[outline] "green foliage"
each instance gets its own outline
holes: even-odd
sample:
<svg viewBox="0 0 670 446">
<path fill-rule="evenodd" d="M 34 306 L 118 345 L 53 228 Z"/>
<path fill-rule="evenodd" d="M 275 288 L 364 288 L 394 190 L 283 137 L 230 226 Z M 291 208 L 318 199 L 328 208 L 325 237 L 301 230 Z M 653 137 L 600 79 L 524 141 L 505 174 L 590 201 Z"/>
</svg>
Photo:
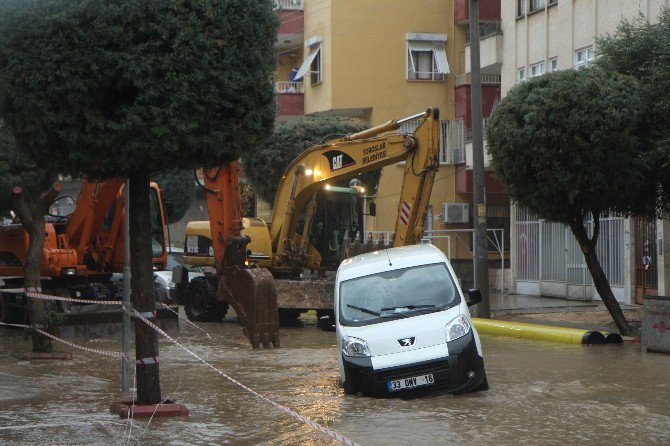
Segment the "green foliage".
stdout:
<svg viewBox="0 0 670 446">
<path fill-rule="evenodd" d="M 241 152 L 258 146 L 270 133 L 275 113 L 272 79 L 275 66 L 274 44 L 279 21 L 271 0 L 30 0 L 3 0 L 0 5 L 0 113 L 13 130 L 20 148 L 55 171 L 76 176 L 107 177 L 118 176 L 137 169 L 158 172 L 172 168 L 188 169 L 203 166 L 215 166 L 237 158 Z"/>
<path fill-rule="evenodd" d="M 7 216 L 12 206 L 11 200 L 13 187 L 18 186 L 22 186 L 25 199 L 29 202 L 38 198 L 40 193 L 48 189 L 53 183 L 55 175 L 47 173 L 44 169 L 40 168 L 23 153 L 17 149 L 14 137 L 6 125 L 0 122 L 0 216 Z"/>
<path fill-rule="evenodd" d="M 597 214 L 606 210 L 628 212 L 635 207 L 643 180 L 643 167 L 640 161 L 640 148 L 635 133 L 643 107 L 636 81 L 632 78 L 593 69 L 579 69 L 552 73 L 517 84 L 501 101 L 494 114 L 487 134 L 488 148 L 496 172 L 507 185 L 510 197 L 542 218 L 569 224 L 572 219 L 583 219 L 591 212 Z"/>
<path fill-rule="evenodd" d="M 303 116 L 297 119 L 283 122 L 277 122 L 273 134 L 258 151 L 254 156 L 243 155 L 243 162 L 245 173 L 252 184 L 256 193 L 265 201 L 272 203 L 280 180 L 285 170 L 294 159 L 307 148 L 332 138 L 360 131 L 366 128 L 365 122 L 355 119 L 324 115 Z"/>
<path fill-rule="evenodd" d="M 670 32 L 670 10 L 664 9 L 659 16 L 659 23 L 652 25 L 644 19 L 622 21 L 613 35 L 608 35 L 598 40 L 598 57 L 595 64 L 607 70 L 633 76 L 638 79 L 642 98 L 647 107 L 642 117 L 638 133 L 643 143 L 648 149 L 643 158 L 648 167 L 646 196 L 656 196 L 657 186 L 661 185 L 662 199 L 660 205 L 656 202 L 648 203 L 647 214 L 653 214 L 670 207 L 670 127 L 667 123 L 670 112 Z"/>
<path fill-rule="evenodd" d="M 195 179 L 193 170 L 172 170 L 171 171 L 163 172 L 153 178 L 162 190 L 164 199 L 171 203 L 172 210 L 167 217 L 168 223 L 173 223 L 182 219 L 195 197 L 196 192 L 194 183 Z"/>
</svg>

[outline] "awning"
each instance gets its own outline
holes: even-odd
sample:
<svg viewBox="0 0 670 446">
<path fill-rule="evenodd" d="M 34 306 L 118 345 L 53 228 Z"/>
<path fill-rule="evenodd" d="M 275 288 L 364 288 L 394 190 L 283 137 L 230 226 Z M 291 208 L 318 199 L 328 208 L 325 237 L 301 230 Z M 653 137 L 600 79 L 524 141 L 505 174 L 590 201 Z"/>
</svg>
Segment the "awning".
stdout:
<svg viewBox="0 0 670 446">
<path fill-rule="evenodd" d="M 450 70 L 444 46 L 444 42 L 438 41 L 408 41 L 408 50 L 410 54 L 409 58 L 414 72 L 418 71 L 414 64 L 414 59 L 411 57 L 411 52 L 432 52 L 435 60 L 436 70 L 437 73 L 445 74 L 449 74 Z"/>
<path fill-rule="evenodd" d="M 303 78 L 304 76 L 309 70 L 312 63 L 321 49 L 321 43 L 310 47 L 310 51 L 308 55 L 304 60 L 297 73 L 296 74 L 294 79 L 297 81 Z"/>
</svg>

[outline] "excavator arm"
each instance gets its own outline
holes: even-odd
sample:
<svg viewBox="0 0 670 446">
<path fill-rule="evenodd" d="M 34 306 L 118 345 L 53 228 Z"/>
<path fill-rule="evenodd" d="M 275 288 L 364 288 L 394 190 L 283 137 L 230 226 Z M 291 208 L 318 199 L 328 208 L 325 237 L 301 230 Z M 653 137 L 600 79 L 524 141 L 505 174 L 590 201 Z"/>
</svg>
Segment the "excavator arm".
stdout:
<svg viewBox="0 0 670 446">
<path fill-rule="evenodd" d="M 273 268 L 287 267 L 301 269 L 309 259 L 312 265 L 318 262 L 318 253 L 307 241 L 313 214 L 317 192 L 336 181 L 353 177 L 358 174 L 400 162 L 405 161 L 405 170 L 398 208 L 398 216 L 395 227 L 394 247 L 417 243 L 423 232 L 425 215 L 432 188 L 434 176 L 439 164 L 439 111 L 434 107 L 423 113 L 403 119 L 390 121 L 382 125 L 310 148 L 293 161 L 285 171 L 275 197 L 270 234 L 274 253 Z M 410 135 L 394 132 L 405 122 L 420 121 L 414 133 Z M 298 217 L 306 206 L 303 234 L 296 233 Z"/>
<path fill-rule="evenodd" d="M 225 301 L 233 307 L 243 326 L 245 334 L 255 349 L 261 345 L 279 347 L 277 299 L 274 280 L 268 269 L 256 267 L 247 267 L 247 246 L 250 241 L 249 237 L 241 235 L 242 225 L 242 215 L 239 182 L 239 163 L 235 161 L 224 166 L 203 170 L 204 188 L 207 193 L 207 199 L 213 250 L 216 265 L 217 279 L 216 299 L 220 302 Z"/>
</svg>

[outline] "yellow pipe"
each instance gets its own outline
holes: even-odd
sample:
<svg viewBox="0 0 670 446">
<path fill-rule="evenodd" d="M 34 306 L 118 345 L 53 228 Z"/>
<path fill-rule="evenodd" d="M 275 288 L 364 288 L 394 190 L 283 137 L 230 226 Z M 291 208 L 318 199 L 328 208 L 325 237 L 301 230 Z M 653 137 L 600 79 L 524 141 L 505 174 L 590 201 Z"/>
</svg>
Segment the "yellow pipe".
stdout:
<svg viewBox="0 0 670 446">
<path fill-rule="evenodd" d="M 472 322 L 476 329 L 481 334 L 487 334 L 545 341 L 575 344 L 601 344 L 605 343 L 605 338 L 601 332 L 581 329 L 551 326 L 518 322 L 473 318 Z"/>
</svg>

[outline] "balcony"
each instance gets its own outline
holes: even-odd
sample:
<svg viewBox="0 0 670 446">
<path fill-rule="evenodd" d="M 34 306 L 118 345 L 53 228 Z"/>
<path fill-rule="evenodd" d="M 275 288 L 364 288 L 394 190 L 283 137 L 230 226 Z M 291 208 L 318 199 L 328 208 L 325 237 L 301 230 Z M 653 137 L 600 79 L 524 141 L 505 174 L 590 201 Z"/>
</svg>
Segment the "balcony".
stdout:
<svg viewBox="0 0 670 446">
<path fill-rule="evenodd" d="M 496 20 L 501 18 L 501 0 L 479 0 L 479 15 L 480 21 Z M 456 0 L 454 8 L 454 19 L 456 24 L 461 25 L 469 23 L 469 0 Z"/>
<path fill-rule="evenodd" d="M 481 74 L 481 82 L 483 85 L 487 84 L 491 85 L 492 84 L 500 84 L 501 80 L 501 74 Z M 465 74 L 457 75 L 455 79 L 455 86 L 457 87 L 465 85 L 471 85 L 471 76 L 469 72 Z"/>
<path fill-rule="evenodd" d="M 304 114 L 304 83 L 302 82 L 277 81 L 275 84 L 275 92 L 277 93 L 278 109 L 278 116 L 296 116 Z"/>
<path fill-rule="evenodd" d="M 503 38 L 500 21 L 496 21 L 484 24 L 480 28 L 480 66 L 482 73 L 500 73 L 503 57 Z M 465 61 L 466 65 L 465 72 L 468 73 L 471 71 L 470 47 L 469 42 L 465 47 Z"/>
<path fill-rule="evenodd" d="M 276 9 L 283 10 L 295 10 L 304 11 L 304 0 L 275 0 Z"/>
<path fill-rule="evenodd" d="M 277 9 L 277 13 L 281 21 L 276 47 L 280 50 L 284 50 L 293 48 L 302 47 L 304 39 L 304 23 L 303 0 L 276 0 Z"/>
</svg>

